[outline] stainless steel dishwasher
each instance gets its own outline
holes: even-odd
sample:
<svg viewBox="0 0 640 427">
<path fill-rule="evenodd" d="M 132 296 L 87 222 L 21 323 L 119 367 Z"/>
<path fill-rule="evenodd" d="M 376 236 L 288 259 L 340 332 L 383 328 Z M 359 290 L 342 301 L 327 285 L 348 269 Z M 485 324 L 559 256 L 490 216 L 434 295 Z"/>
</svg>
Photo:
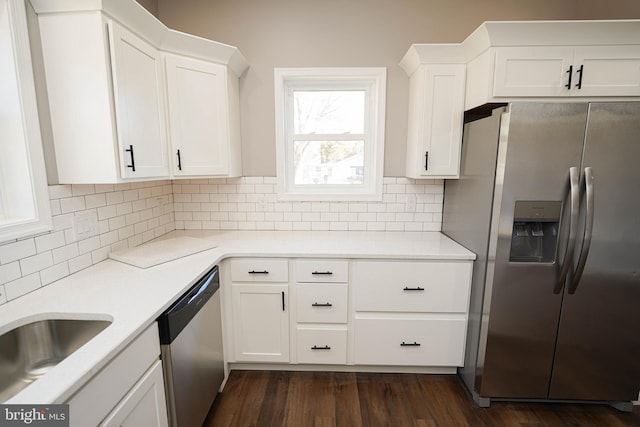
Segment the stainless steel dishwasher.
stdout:
<svg viewBox="0 0 640 427">
<path fill-rule="evenodd" d="M 177 301 L 164 312 L 158 319 L 167 404 L 170 427 L 201 427 L 224 378 L 222 335 L 218 267 L 216 266 L 205 275 Z"/>
</svg>

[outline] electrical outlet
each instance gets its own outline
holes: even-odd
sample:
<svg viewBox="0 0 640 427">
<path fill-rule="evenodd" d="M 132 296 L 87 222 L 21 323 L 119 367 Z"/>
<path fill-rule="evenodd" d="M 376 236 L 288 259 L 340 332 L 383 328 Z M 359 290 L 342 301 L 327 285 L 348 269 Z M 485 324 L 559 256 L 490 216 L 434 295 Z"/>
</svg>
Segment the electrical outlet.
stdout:
<svg viewBox="0 0 640 427">
<path fill-rule="evenodd" d="M 256 211 L 261 212 L 265 212 L 267 209 L 267 200 L 266 195 L 262 194 L 263 195 L 259 195 L 258 201 L 256 205 Z"/>
<path fill-rule="evenodd" d="M 73 217 L 72 223 L 74 235 L 75 235 L 76 241 L 84 240 L 90 237 L 97 236 L 99 232 L 98 218 L 96 213 L 90 213 L 88 214 L 78 215 Z"/>
<path fill-rule="evenodd" d="M 416 202 L 417 204 L 416 195 L 414 194 L 407 194 L 406 196 L 405 207 L 405 211 L 408 212 L 415 212 L 416 210 Z"/>
</svg>

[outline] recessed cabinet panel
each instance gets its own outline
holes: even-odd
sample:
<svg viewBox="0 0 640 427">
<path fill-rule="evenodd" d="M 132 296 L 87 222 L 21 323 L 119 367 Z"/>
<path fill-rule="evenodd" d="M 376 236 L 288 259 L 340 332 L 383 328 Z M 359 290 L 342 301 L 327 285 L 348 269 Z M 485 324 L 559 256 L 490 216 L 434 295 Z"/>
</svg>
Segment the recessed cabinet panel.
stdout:
<svg viewBox="0 0 640 427">
<path fill-rule="evenodd" d="M 347 360 L 347 332 L 346 327 L 340 328 L 336 327 L 323 329 L 325 328 L 304 327 L 298 326 L 297 331 L 297 357 L 298 363 L 321 364 L 346 364 Z"/>
<path fill-rule="evenodd" d="M 226 91 L 226 66 L 174 55 L 166 55 L 168 109 L 172 157 L 172 174 L 178 176 L 228 175 L 229 171 L 229 150 L 228 113 Z"/>
<path fill-rule="evenodd" d="M 164 118 L 163 75 L 161 57 L 159 51 L 141 39 L 112 21 L 109 21 L 109 35 L 111 51 L 111 60 L 118 141 L 120 151 L 122 176 L 128 178 L 155 177 L 168 176 L 168 168 L 165 123 Z"/>
<path fill-rule="evenodd" d="M 355 309 L 359 311 L 379 311 L 386 312 L 395 311 L 443 313 L 466 313 L 468 309 L 472 263 L 444 262 L 388 262 L 360 261 L 354 263 L 353 302 Z"/>
<path fill-rule="evenodd" d="M 494 85 L 493 95 L 497 97 L 520 96 L 568 96 L 570 90 L 564 85 L 568 85 L 570 76 L 567 72 L 572 64 L 574 49 L 562 47 L 504 47 L 496 50 Z"/>
<path fill-rule="evenodd" d="M 348 284 L 333 284 L 323 283 L 319 284 L 307 283 L 296 283 L 297 307 L 297 321 L 307 323 L 347 323 L 347 318 Z"/>
<path fill-rule="evenodd" d="M 260 284 L 232 284 L 234 338 L 235 357 L 236 361 L 257 362 L 289 362 L 289 328 L 288 285 Z"/>
<path fill-rule="evenodd" d="M 365 365 L 389 365 L 438 366 L 463 366 L 464 352 L 466 334 L 466 319 L 433 319 L 355 318 L 355 363 Z"/>
<path fill-rule="evenodd" d="M 576 50 L 573 63 L 583 65 L 581 88 L 579 92 L 581 96 L 640 96 L 640 46 L 632 45 L 630 46 L 612 46 L 582 47 Z"/>
<path fill-rule="evenodd" d="M 466 64 L 427 64 L 419 67 L 410 78 L 409 112 L 407 158 L 407 176 L 413 178 L 457 178 L 459 174 L 459 163 L 461 146 L 464 103 Z"/>
</svg>

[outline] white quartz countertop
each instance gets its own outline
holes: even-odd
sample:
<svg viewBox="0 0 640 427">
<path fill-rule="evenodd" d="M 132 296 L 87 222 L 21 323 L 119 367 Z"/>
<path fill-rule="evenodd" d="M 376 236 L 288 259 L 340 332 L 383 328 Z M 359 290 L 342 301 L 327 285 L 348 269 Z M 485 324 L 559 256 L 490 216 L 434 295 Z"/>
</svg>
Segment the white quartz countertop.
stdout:
<svg viewBox="0 0 640 427">
<path fill-rule="evenodd" d="M 38 380 L 6 402 L 12 404 L 35 404 L 58 403 L 66 401 L 152 322 L 205 272 L 225 258 L 234 257 L 325 257 L 355 259 L 474 260 L 475 255 L 440 233 L 344 232 L 234 232 L 177 231 L 160 238 L 167 239 L 184 236 L 210 240 L 215 247 L 147 268 L 141 268 L 109 259 L 0 306 L 0 334 L 27 323 L 48 318 L 112 320 L 112 324 Z"/>
</svg>

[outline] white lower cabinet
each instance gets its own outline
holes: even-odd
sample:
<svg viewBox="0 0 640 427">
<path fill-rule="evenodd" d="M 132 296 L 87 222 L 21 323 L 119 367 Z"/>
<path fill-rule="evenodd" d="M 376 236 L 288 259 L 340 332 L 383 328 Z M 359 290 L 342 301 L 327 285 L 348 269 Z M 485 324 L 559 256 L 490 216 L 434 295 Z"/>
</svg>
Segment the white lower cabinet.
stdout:
<svg viewBox="0 0 640 427">
<path fill-rule="evenodd" d="M 466 319 L 462 318 L 441 319 L 407 318 L 363 318 L 355 320 L 355 364 L 370 365 L 425 366 L 462 366 L 464 359 L 464 347 L 466 335 Z"/>
<path fill-rule="evenodd" d="M 233 283 L 232 288 L 234 339 L 235 357 L 236 361 L 253 362 L 289 362 L 289 331 L 288 284 L 237 284 Z"/>
<path fill-rule="evenodd" d="M 454 367 L 463 366 L 472 268 L 472 261 L 363 261 L 353 262 L 354 347 L 354 364 L 361 365 L 425 366 L 434 367 Z"/>
<path fill-rule="evenodd" d="M 346 364 L 347 358 L 347 326 L 315 327 L 299 326 L 297 328 L 297 359 L 298 363 L 318 364 Z"/>
<path fill-rule="evenodd" d="M 152 367 L 134 387 L 100 426 L 107 427 L 153 427 L 168 426 L 164 387 L 162 365 L 161 361 L 158 360 Z"/>
<path fill-rule="evenodd" d="M 72 397 L 67 401 L 70 409 L 70 427 L 103 426 L 167 426 L 168 422 L 161 363 L 159 359 L 160 353 L 158 325 L 154 322 L 100 371 Z"/>
<path fill-rule="evenodd" d="M 233 342 L 233 351 L 229 358 L 231 362 L 265 362 L 307 365 L 345 365 L 394 367 L 435 368 L 448 370 L 463 366 L 472 268 L 473 261 L 441 260 L 406 261 L 367 259 L 359 260 L 242 258 L 230 260 L 223 275 L 230 283 L 230 312 L 226 317 L 231 325 L 227 331 Z"/>
</svg>

